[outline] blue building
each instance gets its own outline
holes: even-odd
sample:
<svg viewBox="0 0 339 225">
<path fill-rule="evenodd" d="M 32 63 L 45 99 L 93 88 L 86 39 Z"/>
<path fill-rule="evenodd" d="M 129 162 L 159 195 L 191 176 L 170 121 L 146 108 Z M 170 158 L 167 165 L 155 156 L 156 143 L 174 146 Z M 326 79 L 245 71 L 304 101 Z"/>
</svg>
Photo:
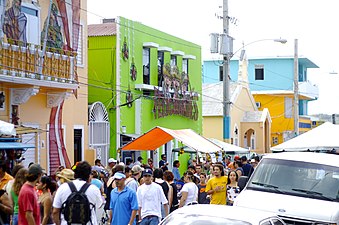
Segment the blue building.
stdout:
<svg viewBox="0 0 339 225">
<path fill-rule="evenodd" d="M 248 77 L 250 89 L 253 94 L 289 94 L 293 93 L 294 67 L 294 57 L 266 57 L 264 58 L 252 58 L 248 59 Z M 299 102 L 299 115 L 308 115 L 308 102 L 317 99 L 319 94 L 318 88 L 310 83 L 307 76 L 307 69 L 312 68 L 319 68 L 317 65 L 307 58 L 301 57 L 299 59 L 299 95 L 301 95 Z M 223 68 L 221 60 L 207 60 L 203 62 L 203 83 L 214 83 L 222 81 Z M 239 60 L 230 60 L 230 79 L 235 82 L 237 82 L 239 64 Z"/>
</svg>

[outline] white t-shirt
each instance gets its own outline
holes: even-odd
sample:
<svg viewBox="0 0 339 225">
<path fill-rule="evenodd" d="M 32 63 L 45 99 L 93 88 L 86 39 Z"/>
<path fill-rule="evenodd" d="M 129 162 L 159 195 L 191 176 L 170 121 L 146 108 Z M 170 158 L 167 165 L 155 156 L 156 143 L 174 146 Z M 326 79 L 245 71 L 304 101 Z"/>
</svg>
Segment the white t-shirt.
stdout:
<svg viewBox="0 0 339 225">
<path fill-rule="evenodd" d="M 95 209 L 93 209 L 91 211 L 91 217 L 92 225 L 97 225 L 96 209 L 98 209 L 103 203 L 100 191 L 96 186 L 91 184 L 85 193 L 87 195 L 89 202 L 95 205 Z M 54 208 L 62 209 L 62 204 L 66 201 L 71 192 L 69 185 L 65 183 L 58 188 L 54 198 L 53 205 Z M 78 180 L 73 181 L 74 184 L 78 191 L 84 185 L 85 181 L 76 179 Z M 61 225 L 67 225 L 67 223 L 64 219 L 64 217 L 62 213 L 61 216 Z M 89 223 L 88 221 L 87 225 L 91 225 L 90 221 Z"/>
<path fill-rule="evenodd" d="M 168 204 L 168 202 L 164 194 L 161 186 L 153 182 L 149 185 L 144 184 L 139 187 L 137 191 L 137 198 L 139 207 L 141 207 L 141 218 L 143 219 L 144 217 L 152 215 L 157 216 L 160 218 L 162 217 L 161 212 L 161 204 Z"/>
<path fill-rule="evenodd" d="M 185 206 L 186 205 L 190 203 L 195 201 L 196 203 L 198 196 L 198 188 L 196 184 L 192 182 L 188 182 L 190 183 L 185 183 L 181 191 L 182 192 L 187 192 L 188 194 L 187 193 L 187 198 L 185 202 Z"/>
</svg>

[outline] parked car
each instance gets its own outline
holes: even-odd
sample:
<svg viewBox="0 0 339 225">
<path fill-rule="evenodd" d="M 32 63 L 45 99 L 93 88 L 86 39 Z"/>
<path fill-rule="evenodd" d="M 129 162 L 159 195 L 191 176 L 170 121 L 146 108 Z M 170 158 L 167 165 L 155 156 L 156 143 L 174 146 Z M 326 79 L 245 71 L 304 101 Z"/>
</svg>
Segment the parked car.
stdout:
<svg viewBox="0 0 339 225">
<path fill-rule="evenodd" d="M 159 225 L 223 225 L 227 224 L 234 225 L 286 225 L 280 218 L 275 215 L 271 213 L 240 207 L 206 204 L 198 204 L 196 205 L 186 206 L 176 210 L 166 217 Z"/>
<path fill-rule="evenodd" d="M 307 224 L 334 224 L 339 225 L 339 155 L 323 153 L 303 152 L 285 152 L 281 153 L 275 153 L 264 156 L 256 168 L 250 179 L 246 181 L 247 177 L 241 177 L 238 182 L 240 187 L 247 182 L 246 186 L 237 197 L 233 205 L 266 211 L 274 213 L 280 217 L 287 224 L 296 224 L 300 225 Z"/>
</svg>

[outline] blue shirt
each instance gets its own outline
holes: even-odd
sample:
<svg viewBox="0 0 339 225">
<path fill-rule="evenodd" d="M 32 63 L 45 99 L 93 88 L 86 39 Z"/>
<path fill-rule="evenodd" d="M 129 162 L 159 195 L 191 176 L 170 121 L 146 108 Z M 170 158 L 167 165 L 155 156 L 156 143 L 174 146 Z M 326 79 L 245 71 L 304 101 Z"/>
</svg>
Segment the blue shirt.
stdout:
<svg viewBox="0 0 339 225">
<path fill-rule="evenodd" d="M 172 171 L 174 176 L 174 180 L 177 181 L 178 181 L 182 178 L 180 176 L 179 169 L 177 167 L 173 167 Z"/>
<path fill-rule="evenodd" d="M 95 178 L 94 177 L 91 181 L 91 185 L 92 184 L 99 188 L 100 191 L 103 184 L 99 179 Z"/>
<path fill-rule="evenodd" d="M 112 221 L 111 225 L 127 225 L 129 222 L 133 210 L 138 210 L 138 204 L 137 199 L 136 192 L 129 188 L 130 187 L 125 186 L 125 188 L 120 192 L 119 193 L 118 188 L 114 188 L 111 193 L 110 206 L 111 211 L 112 209 Z M 134 220 L 133 225 L 137 224 Z"/>
</svg>

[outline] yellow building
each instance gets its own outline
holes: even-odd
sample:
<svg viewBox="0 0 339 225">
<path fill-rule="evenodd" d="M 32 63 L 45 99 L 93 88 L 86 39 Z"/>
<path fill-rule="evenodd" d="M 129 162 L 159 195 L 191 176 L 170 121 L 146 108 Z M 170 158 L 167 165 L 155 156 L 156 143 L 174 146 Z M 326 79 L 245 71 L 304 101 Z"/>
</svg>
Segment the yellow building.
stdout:
<svg viewBox="0 0 339 225">
<path fill-rule="evenodd" d="M 247 59 L 245 59 L 240 63 L 237 83 L 231 83 L 230 93 L 231 99 L 231 112 L 230 131 L 231 143 L 241 147 L 248 148 L 257 153 L 268 153 L 271 147 L 270 143 L 271 123 L 270 112 L 266 109 L 258 110 L 253 97 L 249 89 L 248 83 L 247 64 Z M 223 96 L 223 85 L 222 81 L 217 83 L 207 84 L 203 84 L 202 92 L 203 96 L 203 136 L 210 138 L 215 138 L 219 140 L 223 140 L 223 106 L 222 102 Z"/>
<path fill-rule="evenodd" d="M 272 121 L 271 136 L 271 145 L 274 146 L 284 142 L 294 137 L 295 137 L 294 130 L 293 104 L 293 91 L 257 91 L 252 93 L 256 103 L 259 109 L 269 108 Z M 312 126 L 312 122 L 310 118 L 305 116 L 299 116 L 299 135 L 307 131 L 311 130 Z M 304 100 L 309 98 L 300 94 L 298 99 Z"/>
<path fill-rule="evenodd" d="M 47 172 L 52 174 L 59 165 L 71 166 L 77 161 L 85 159 L 92 163 L 92 152 L 88 150 L 88 131 L 87 77 L 87 17 L 86 12 L 87 0 L 80 0 L 77 5 L 63 1 L 53 1 L 52 5 L 47 1 L 9 0 L 4 13 L 1 6 L 0 10 L 4 17 L 2 26 L 0 49 L 0 91 L 4 96 L 4 101 L 0 110 L 0 119 L 17 125 L 39 128 L 41 130 L 32 130 L 28 133 L 19 135 L 20 141 L 31 144 L 36 148 L 26 150 L 23 163 L 27 165 L 31 162 L 40 163 Z M 13 15 L 18 15 L 17 20 L 12 19 Z"/>
</svg>

